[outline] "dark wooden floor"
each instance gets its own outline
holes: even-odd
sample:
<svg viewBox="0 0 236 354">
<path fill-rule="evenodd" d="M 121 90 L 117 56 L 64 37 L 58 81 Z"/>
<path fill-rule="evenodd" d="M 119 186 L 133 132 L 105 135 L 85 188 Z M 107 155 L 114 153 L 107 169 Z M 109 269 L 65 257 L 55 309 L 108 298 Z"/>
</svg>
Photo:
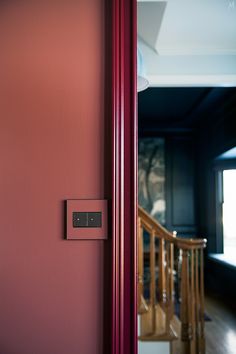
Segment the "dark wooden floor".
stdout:
<svg viewBox="0 0 236 354">
<path fill-rule="evenodd" d="M 211 317 L 212 321 L 210 322 L 205 322 L 206 344 L 206 354 L 236 354 L 236 307 L 231 304 L 223 302 L 219 297 L 206 295 L 205 306 L 207 314 Z"/>
</svg>

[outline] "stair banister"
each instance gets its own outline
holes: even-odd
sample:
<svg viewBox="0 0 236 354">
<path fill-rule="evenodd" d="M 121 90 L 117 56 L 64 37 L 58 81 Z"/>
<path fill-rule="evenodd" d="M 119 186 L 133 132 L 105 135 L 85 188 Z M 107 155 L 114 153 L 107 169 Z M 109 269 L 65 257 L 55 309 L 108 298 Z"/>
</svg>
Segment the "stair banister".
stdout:
<svg viewBox="0 0 236 354">
<path fill-rule="evenodd" d="M 177 237 L 175 231 L 173 234 L 167 230 L 161 225 L 143 209 L 139 206 L 138 213 L 139 260 L 138 295 L 139 313 L 145 313 L 150 311 L 151 317 L 151 324 L 147 333 L 141 336 L 143 340 L 149 340 L 152 338 L 156 340 L 164 340 L 165 337 L 172 341 L 177 338 L 172 326 L 174 315 L 174 299 L 175 295 L 174 276 L 179 273 L 175 271 L 174 253 L 174 249 L 178 250 L 180 255 L 179 260 L 182 260 L 179 265 L 180 269 L 180 311 L 181 327 L 179 336 L 181 341 L 181 354 L 205 354 L 204 317 L 204 302 L 203 251 L 206 245 L 206 239 L 186 239 Z M 144 294 L 143 277 L 144 273 L 143 242 L 143 230 L 146 230 L 150 236 L 150 299 L 145 299 Z M 162 328 L 158 322 L 156 314 L 157 309 L 162 312 L 165 320 L 165 324 Z M 156 286 L 156 268 L 158 272 L 158 283 Z M 156 248 L 156 239 L 158 243 L 158 253 Z M 158 260 L 156 260 L 156 252 L 158 256 Z M 156 296 L 157 291 L 158 286 L 158 297 Z M 160 333 L 160 328 L 164 331 Z"/>
</svg>

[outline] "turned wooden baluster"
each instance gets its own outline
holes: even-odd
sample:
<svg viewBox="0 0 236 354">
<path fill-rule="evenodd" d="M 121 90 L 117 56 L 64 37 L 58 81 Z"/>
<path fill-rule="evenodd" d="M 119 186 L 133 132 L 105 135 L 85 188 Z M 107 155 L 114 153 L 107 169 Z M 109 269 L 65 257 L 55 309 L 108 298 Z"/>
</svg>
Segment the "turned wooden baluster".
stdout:
<svg viewBox="0 0 236 354">
<path fill-rule="evenodd" d="M 164 302 L 162 304 L 165 309 L 166 319 L 165 326 L 165 330 L 167 334 L 170 330 L 170 324 L 172 317 L 173 319 L 174 311 L 174 247 L 173 243 L 167 242 L 165 243 L 164 258 L 164 262 L 165 266 L 164 270 L 165 274 L 165 295 Z"/>
<path fill-rule="evenodd" d="M 174 314 L 174 244 L 166 241 L 165 246 L 166 246 L 164 252 L 165 250 L 164 256 L 165 262 L 165 296 L 163 304 L 165 308 L 166 320 L 165 326 L 167 334 L 170 330 L 170 324 Z M 173 234 L 176 235 L 176 233 Z"/>
<path fill-rule="evenodd" d="M 152 333 L 155 334 L 156 330 L 156 290 L 155 271 L 155 231 L 153 230 L 150 235 L 150 274 L 151 278 L 150 285 L 150 300 L 152 315 Z"/>
<path fill-rule="evenodd" d="M 201 249 L 200 252 L 200 332 L 199 349 L 199 353 L 201 354 L 205 354 L 205 337 L 204 324 L 205 326 L 204 319 L 204 266 L 203 253 L 203 249 Z"/>
<path fill-rule="evenodd" d="M 173 317 L 174 313 L 174 301 L 175 297 L 174 282 L 174 245 L 172 242 L 170 245 L 170 302 L 171 314 L 171 318 Z M 175 238 L 177 233 L 174 230 L 173 235 Z"/>
<path fill-rule="evenodd" d="M 165 249 L 165 275 L 166 293 L 166 303 L 170 304 L 169 303 L 170 299 L 170 257 L 169 259 L 170 253 L 170 243 L 168 242 L 166 242 Z"/>
<path fill-rule="evenodd" d="M 168 333 L 170 329 L 170 323 L 172 316 L 171 314 L 172 310 L 171 305 L 172 301 L 171 284 L 171 276 L 172 272 L 171 263 L 171 250 L 170 252 L 171 246 L 169 242 L 166 242 L 165 257 L 165 264 L 166 290 L 166 301 L 164 305 L 165 305 L 166 321 L 165 325 L 166 333 Z"/>
<path fill-rule="evenodd" d="M 190 267 L 191 271 L 190 282 L 190 318 L 192 330 L 191 352 L 191 354 L 197 354 L 196 349 L 196 330 L 195 311 L 196 303 L 195 284 L 195 253 L 194 249 L 191 250 Z"/>
<path fill-rule="evenodd" d="M 182 258 L 181 281 L 181 334 L 181 347 L 182 349 L 181 354 L 190 354 L 190 350 L 191 346 L 190 345 L 192 338 L 192 333 L 189 313 L 190 308 L 189 303 L 189 269 L 188 250 L 184 249 L 182 251 Z"/>
<path fill-rule="evenodd" d="M 161 304 L 162 304 L 166 302 L 166 288 L 165 269 L 165 240 L 162 238 L 160 238 L 159 241 L 159 256 L 158 260 L 159 274 L 158 282 L 159 300 Z"/>
<path fill-rule="evenodd" d="M 144 298 L 143 294 L 144 288 L 143 284 L 144 274 L 143 249 L 143 228 L 141 222 L 141 218 L 138 218 L 138 309 L 139 315 L 148 311 L 148 307 Z"/>
<path fill-rule="evenodd" d="M 141 308 L 142 304 L 141 298 L 143 294 L 143 229 L 141 224 L 141 220 L 142 219 L 138 218 L 138 310 L 140 314 L 142 312 Z"/>
<path fill-rule="evenodd" d="M 195 260 L 195 289 L 196 307 L 195 311 L 196 317 L 196 352 L 199 353 L 199 313 L 200 309 L 199 298 L 199 254 L 197 249 L 195 252 L 196 255 Z"/>
<path fill-rule="evenodd" d="M 163 303 L 163 307 L 165 310 L 165 317 L 166 315 L 165 324 L 165 332 L 168 333 L 169 329 L 170 322 L 170 318 L 169 301 L 169 262 L 169 244 L 167 241 L 165 244 L 165 251 L 164 256 L 165 262 L 164 260 L 165 266 L 165 276 L 166 292 L 165 303 Z"/>
</svg>

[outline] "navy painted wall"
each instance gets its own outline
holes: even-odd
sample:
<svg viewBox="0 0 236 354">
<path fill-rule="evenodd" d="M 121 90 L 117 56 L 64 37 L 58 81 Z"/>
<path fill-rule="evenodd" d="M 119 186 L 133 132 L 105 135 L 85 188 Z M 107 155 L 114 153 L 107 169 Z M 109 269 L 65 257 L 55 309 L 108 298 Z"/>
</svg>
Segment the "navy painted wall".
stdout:
<svg viewBox="0 0 236 354">
<path fill-rule="evenodd" d="M 171 230 L 177 229 L 178 233 L 188 236 L 194 233 L 199 237 L 208 238 L 206 254 L 217 252 L 215 204 L 215 183 L 214 160 L 218 155 L 236 146 L 236 88 L 150 88 L 139 95 L 139 135 L 144 136 L 165 136 L 166 140 L 167 206 L 167 228 Z M 224 287 L 224 295 L 232 294 L 232 287 L 236 288 L 236 273 L 234 268 L 216 262 L 206 257 L 206 283 L 211 290 L 219 292 Z M 226 283 L 233 285 L 227 288 Z M 191 206 L 187 211 L 186 205 Z"/>
</svg>

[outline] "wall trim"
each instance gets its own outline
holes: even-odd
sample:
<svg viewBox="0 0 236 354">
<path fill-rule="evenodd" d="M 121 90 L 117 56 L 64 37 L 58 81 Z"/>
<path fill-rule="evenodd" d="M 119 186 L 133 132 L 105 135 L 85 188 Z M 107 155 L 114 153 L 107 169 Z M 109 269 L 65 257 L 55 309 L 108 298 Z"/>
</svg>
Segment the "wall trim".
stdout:
<svg viewBox="0 0 236 354">
<path fill-rule="evenodd" d="M 136 247 L 137 179 L 136 175 L 137 165 L 137 128 L 136 105 L 137 96 L 136 85 L 137 26 L 137 7 L 136 0 L 113 0 L 112 19 L 112 122 L 113 166 L 112 213 L 113 217 L 112 226 L 112 320 L 112 354 L 137 354 L 137 325 L 136 274 L 137 254 Z"/>
<path fill-rule="evenodd" d="M 148 79 L 150 83 L 150 87 L 192 87 L 190 86 L 199 87 L 236 87 L 236 75 L 233 73 L 229 75 L 205 75 L 201 74 L 197 75 L 169 75 L 161 74 L 163 75 L 148 74 Z"/>
</svg>

